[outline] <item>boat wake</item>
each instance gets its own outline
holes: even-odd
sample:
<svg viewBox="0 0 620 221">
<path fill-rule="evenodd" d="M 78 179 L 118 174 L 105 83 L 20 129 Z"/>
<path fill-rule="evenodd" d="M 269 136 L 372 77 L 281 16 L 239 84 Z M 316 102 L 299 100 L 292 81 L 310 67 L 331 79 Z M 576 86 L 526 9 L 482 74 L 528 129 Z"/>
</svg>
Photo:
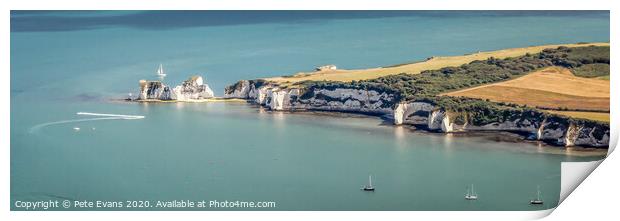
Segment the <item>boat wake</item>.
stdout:
<svg viewBox="0 0 620 221">
<path fill-rule="evenodd" d="M 77 115 L 81 115 L 96 116 L 115 117 L 123 119 L 141 119 L 145 118 L 145 116 L 133 115 L 126 115 L 110 114 L 98 113 L 82 112 L 78 112 Z"/>
<path fill-rule="evenodd" d="M 146 116 L 132 115 L 122 115 L 114 114 L 96 113 L 82 112 L 78 112 L 77 115 L 96 116 L 100 116 L 96 118 L 77 119 L 69 120 L 65 120 L 50 122 L 39 124 L 34 126 L 29 129 L 29 133 L 34 133 L 43 128 L 49 126 L 63 124 L 81 122 L 93 121 L 104 120 L 129 120 L 142 119 Z"/>
</svg>

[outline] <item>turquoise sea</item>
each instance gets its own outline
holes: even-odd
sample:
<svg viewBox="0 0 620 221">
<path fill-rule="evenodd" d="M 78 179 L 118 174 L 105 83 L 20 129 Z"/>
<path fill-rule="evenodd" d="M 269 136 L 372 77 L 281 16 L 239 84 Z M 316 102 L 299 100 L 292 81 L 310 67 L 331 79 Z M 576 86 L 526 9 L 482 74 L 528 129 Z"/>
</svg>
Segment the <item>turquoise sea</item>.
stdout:
<svg viewBox="0 0 620 221">
<path fill-rule="evenodd" d="M 139 79 L 154 79 L 157 66 L 162 63 L 168 74 L 165 82 L 175 85 L 193 74 L 201 74 L 217 95 L 223 95 L 224 87 L 239 80 L 282 75 L 311 70 L 318 65 L 333 64 L 346 69 L 374 67 L 416 61 L 432 56 L 458 55 L 480 51 L 548 44 L 609 41 L 609 11 L 344 11 L 215 11 L 145 11 L 11 11 L 11 117 L 11 208 L 16 211 L 15 201 L 61 200 L 80 201 L 171 200 L 276 201 L 276 210 L 540 210 L 556 206 L 560 191 L 560 161 L 598 161 L 601 157 L 570 153 L 560 148 L 526 143 L 506 142 L 479 136 L 450 136 L 409 131 L 406 127 L 394 127 L 381 118 L 350 115 L 270 112 L 245 103 L 191 103 L 141 104 L 112 101 L 137 92 Z M 141 120 L 88 120 L 96 117 L 75 115 L 82 112 L 144 115 Z M 464 201 L 463 196 L 469 184 L 474 184 L 480 200 Z M 538 185 L 546 204 L 531 207 L 527 202 L 535 196 Z M 375 192 L 363 192 L 358 188 L 366 183 L 370 173 L 377 188 Z M 117 211 L 136 208 L 111 208 Z M 139 210 L 163 210 L 151 207 Z"/>
</svg>

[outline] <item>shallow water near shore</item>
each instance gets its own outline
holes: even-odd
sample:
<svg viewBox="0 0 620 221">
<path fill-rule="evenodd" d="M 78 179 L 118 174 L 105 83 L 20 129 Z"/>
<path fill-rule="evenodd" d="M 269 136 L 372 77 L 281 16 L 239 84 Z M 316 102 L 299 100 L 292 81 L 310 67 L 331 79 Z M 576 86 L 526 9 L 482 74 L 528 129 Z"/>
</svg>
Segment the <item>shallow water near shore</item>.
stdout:
<svg viewBox="0 0 620 221">
<path fill-rule="evenodd" d="M 406 127 L 394 127 L 380 118 L 354 115 L 270 112 L 242 102 L 160 103 L 109 102 L 136 91 L 138 79 L 154 79 L 156 65 L 163 63 L 169 74 L 167 81 L 175 85 L 193 73 L 203 74 L 217 95 L 222 95 L 224 87 L 238 80 L 286 74 L 309 70 L 318 65 L 333 63 L 343 68 L 366 68 L 420 60 L 430 56 L 457 55 L 479 51 L 547 44 L 609 41 L 609 15 L 604 13 L 523 14 L 491 17 L 470 12 L 459 12 L 458 16 L 415 16 L 323 19 L 297 22 L 269 22 L 214 26 L 193 26 L 172 29 L 109 25 L 104 28 L 88 28 L 73 30 L 11 32 L 11 208 L 16 210 L 14 201 L 54 199 L 119 201 L 132 200 L 162 200 L 275 201 L 277 206 L 272 210 L 539 210 L 555 207 L 560 193 L 560 162 L 600 160 L 605 156 L 528 143 L 497 141 L 497 134 L 485 136 L 449 135 L 415 132 Z M 78 120 L 91 118 L 75 115 L 79 111 L 146 116 L 135 120 Z M 478 201 L 465 201 L 466 185 L 474 184 L 479 197 Z M 541 190 L 545 205 L 533 207 L 527 203 L 535 196 L 537 185 Z M 359 188 L 366 183 L 371 173 L 376 192 L 363 192 Z M 92 12 L 94 17 L 102 19 L 122 15 Z M 163 208 L 138 208 L 157 211 Z"/>
<path fill-rule="evenodd" d="M 554 207 L 559 194 L 560 162 L 597 160 L 602 158 L 555 154 L 548 151 L 552 148 L 520 143 L 492 141 L 483 137 L 467 137 L 414 133 L 403 127 L 386 126 L 381 119 L 373 117 L 348 117 L 310 114 L 292 114 L 264 111 L 248 104 L 238 103 L 117 104 L 93 103 L 84 108 L 108 107 L 122 113 L 143 113 L 147 118 L 140 120 L 97 121 L 50 126 L 28 135 L 30 139 L 16 141 L 12 156 L 28 156 L 19 161 L 12 161 L 12 167 L 36 172 L 36 176 L 30 173 L 13 173 L 12 182 L 22 183 L 12 187 L 13 199 L 47 198 L 42 193 L 78 200 L 214 200 L 275 201 L 279 210 L 531 210 Z M 546 203 L 543 207 L 527 205 L 539 184 Z M 473 183 L 480 198 L 476 203 L 463 200 L 466 186 Z M 359 191 L 370 173 L 377 190 L 373 193 Z M 72 127 L 84 128 L 76 133 Z"/>
</svg>

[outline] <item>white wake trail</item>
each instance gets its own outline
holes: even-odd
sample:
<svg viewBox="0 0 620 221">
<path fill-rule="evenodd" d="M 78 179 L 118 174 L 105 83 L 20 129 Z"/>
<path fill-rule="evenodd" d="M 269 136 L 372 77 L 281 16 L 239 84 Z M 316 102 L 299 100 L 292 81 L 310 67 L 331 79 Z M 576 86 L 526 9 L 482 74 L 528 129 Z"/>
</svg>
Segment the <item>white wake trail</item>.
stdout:
<svg viewBox="0 0 620 221">
<path fill-rule="evenodd" d="M 126 115 L 112 114 L 98 113 L 82 112 L 78 112 L 77 115 L 81 115 L 96 116 L 100 116 L 115 117 L 119 117 L 123 119 L 141 119 L 145 118 L 145 116 L 133 115 Z"/>
<path fill-rule="evenodd" d="M 82 112 L 78 112 L 77 115 L 98 116 L 103 116 L 105 117 L 91 118 L 81 119 L 65 120 L 50 122 L 39 124 L 34 126 L 29 129 L 29 133 L 33 133 L 36 132 L 42 128 L 45 127 L 53 125 L 72 123 L 81 122 L 93 121 L 104 120 L 130 120 L 141 119 L 145 118 L 144 116 L 134 115 L 124 115 L 112 114 L 96 113 Z"/>
</svg>

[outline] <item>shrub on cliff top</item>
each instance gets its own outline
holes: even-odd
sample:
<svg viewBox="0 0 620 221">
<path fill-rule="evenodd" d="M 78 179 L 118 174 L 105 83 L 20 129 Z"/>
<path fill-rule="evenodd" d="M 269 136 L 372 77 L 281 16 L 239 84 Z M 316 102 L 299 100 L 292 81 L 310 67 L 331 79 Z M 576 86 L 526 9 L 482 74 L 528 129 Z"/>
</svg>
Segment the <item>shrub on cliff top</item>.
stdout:
<svg viewBox="0 0 620 221">
<path fill-rule="evenodd" d="M 609 47 L 593 46 L 572 48 L 562 47 L 554 49 L 545 49 L 540 53 L 511 58 L 499 59 L 492 57 L 488 59 L 475 61 L 456 67 L 447 67 L 436 70 L 429 70 L 423 71 L 419 74 L 410 74 L 404 73 L 366 80 L 347 82 L 315 81 L 306 81 L 295 83 L 309 89 L 307 93 L 313 91 L 312 89 L 324 89 L 333 90 L 337 88 L 343 88 L 373 90 L 394 94 L 397 99 L 394 103 L 401 101 L 423 101 L 431 103 L 446 110 L 460 112 L 467 112 L 470 119 L 474 119 L 474 124 L 479 125 L 492 122 L 502 122 L 506 120 L 514 120 L 517 116 L 532 120 L 540 118 L 547 114 L 534 109 L 511 104 L 493 102 L 479 99 L 447 97 L 438 95 L 449 91 L 462 89 L 511 79 L 522 76 L 537 69 L 552 66 L 560 66 L 572 69 L 576 73 L 603 69 L 609 65 Z M 301 96 L 310 98 L 313 94 L 305 94 Z"/>
<path fill-rule="evenodd" d="M 555 65 L 561 66 L 573 69 L 590 64 L 609 64 L 609 47 L 595 46 L 572 48 L 560 47 L 556 49 L 546 49 L 537 54 L 527 54 L 523 56 L 512 58 L 498 59 L 492 57 L 488 59 L 475 61 L 456 67 L 447 67 L 436 70 L 429 70 L 423 71 L 419 74 L 410 74 L 404 73 L 367 80 L 348 82 L 310 81 L 299 82 L 298 84 L 308 87 L 331 89 L 339 88 L 371 89 L 389 93 L 394 92 L 407 101 L 423 97 L 432 97 L 444 92 L 472 87 L 480 85 L 513 79 L 538 69 Z"/>
</svg>

